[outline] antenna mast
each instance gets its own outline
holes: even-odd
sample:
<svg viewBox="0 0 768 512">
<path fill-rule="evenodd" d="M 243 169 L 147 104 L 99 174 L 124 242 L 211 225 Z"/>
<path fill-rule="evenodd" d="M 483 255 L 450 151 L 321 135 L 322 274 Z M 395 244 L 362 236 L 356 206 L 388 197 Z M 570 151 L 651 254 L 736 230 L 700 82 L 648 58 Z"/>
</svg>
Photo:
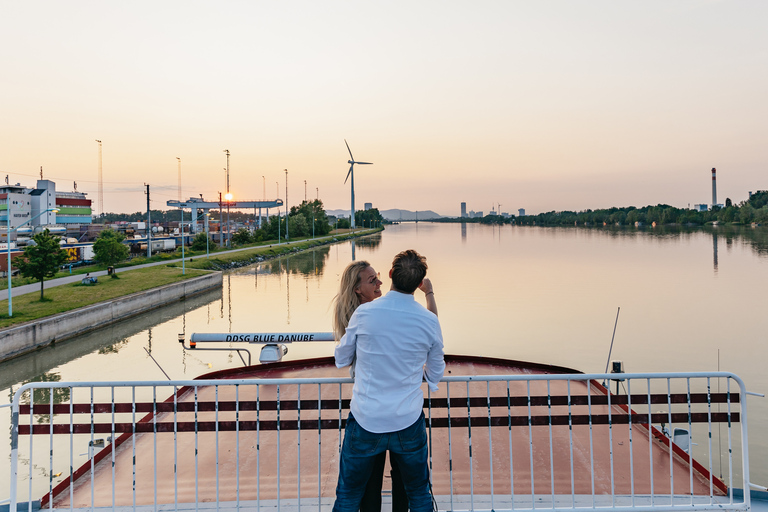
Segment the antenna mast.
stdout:
<svg viewBox="0 0 768 512">
<path fill-rule="evenodd" d="M 103 208 L 103 185 L 102 162 L 102 140 L 95 140 L 98 144 L 98 188 L 97 207 L 99 216 L 103 216 L 104 211 Z"/>
</svg>

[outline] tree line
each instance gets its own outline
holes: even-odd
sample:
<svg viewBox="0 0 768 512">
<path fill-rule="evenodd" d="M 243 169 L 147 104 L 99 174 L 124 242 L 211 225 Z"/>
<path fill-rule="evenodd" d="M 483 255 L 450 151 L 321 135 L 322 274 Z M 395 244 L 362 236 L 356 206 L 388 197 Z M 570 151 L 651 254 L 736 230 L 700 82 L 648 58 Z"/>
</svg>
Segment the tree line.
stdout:
<svg viewBox="0 0 768 512">
<path fill-rule="evenodd" d="M 647 225 L 704 225 L 716 221 L 720 223 L 733 225 L 768 224 L 768 191 L 757 191 L 747 200 L 735 205 L 727 198 L 724 207 L 715 207 L 706 211 L 700 211 L 661 204 L 655 206 L 633 207 L 615 207 L 604 209 L 577 211 L 553 211 L 532 215 L 513 217 L 504 217 L 497 215 L 487 215 L 481 218 L 447 218 L 435 220 L 438 222 L 460 222 L 490 224 L 507 224 L 557 226 L 573 225 L 596 226 L 606 225 L 631 226 L 638 224 Z"/>
</svg>

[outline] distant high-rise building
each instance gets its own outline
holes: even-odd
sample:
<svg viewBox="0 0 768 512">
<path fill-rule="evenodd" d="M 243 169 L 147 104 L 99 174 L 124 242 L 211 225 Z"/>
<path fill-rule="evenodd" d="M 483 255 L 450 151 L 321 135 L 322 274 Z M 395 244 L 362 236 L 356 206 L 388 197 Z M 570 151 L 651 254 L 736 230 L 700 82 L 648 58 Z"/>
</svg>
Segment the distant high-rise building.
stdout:
<svg viewBox="0 0 768 512">
<path fill-rule="evenodd" d="M 364 203 L 364 210 L 371 210 L 372 208 L 372 203 Z"/>
<path fill-rule="evenodd" d="M 518 216 L 521 217 L 525 216 L 526 215 L 525 210 L 524 208 L 520 208 L 522 209 L 518 209 Z"/>
<path fill-rule="evenodd" d="M 467 217 L 466 202 L 461 202 L 461 218 L 465 218 Z"/>
</svg>

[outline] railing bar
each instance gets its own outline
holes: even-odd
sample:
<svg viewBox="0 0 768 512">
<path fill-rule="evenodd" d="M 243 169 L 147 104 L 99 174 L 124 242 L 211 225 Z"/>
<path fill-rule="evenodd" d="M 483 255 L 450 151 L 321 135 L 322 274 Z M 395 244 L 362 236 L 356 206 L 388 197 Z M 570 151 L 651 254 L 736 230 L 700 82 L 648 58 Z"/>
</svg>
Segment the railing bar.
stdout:
<svg viewBox="0 0 768 512">
<path fill-rule="evenodd" d="M 612 507 L 615 507 L 615 481 L 614 454 L 612 438 L 612 410 L 611 399 L 610 382 L 607 391 L 607 398 L 608 402 L 607 406 L 608 418 L 609 444 L 610 475 L 611 489 L 611 499 Z M 618 381 L 616 386 L 618 387 Z M 618 388 L 617 392 L 618 395 Z"/>
<path fill-rule="evenodd" d="M 69 416 L 70 424 L 70 458 L 69 471 L 70 475 L 69 480 L 70 480 L 69 484 L 70 510 L 73 510 L 74 474 L 74 433 L 72 427 L 74 423 L 73 415 L 74 416 L 73 410 L 74 404 L 74 388 L 69 385 L 70 394 L 69 392 L 70 400 L 70 412 Z"/>
<path fill-rule="evenodd" d="M 492 418 L 490 398 L 490 381 L 486 381 L 486 392 L 488 415 L 488 421 L 489 425 L 488 429 L 489 439 L 489 463 L 490 483 L 491 505 L 491 510 L 495 510 L 494 501 L 494 494 L 493 461 L 493 454 L 492 431 L 491 418 Z"/>
<path fill-rule="evenodd" d="M 300 388 L 301 384 L 297 384 L 297 398 L 299 406 L 297 412 L 298 427 L 297 434 L 297 495 L 298 511 L 301 512 L 301 493 L 300 489 L 301 485 L 301 424 L 300 418 L 301 414 L 300 403 L 301 405 Z"/>
<path fill-rule="evenodd" d="M 90 437 L 88 453 L 90 468 L 91 490 L 91 511 L 93 511 L 95 507 L 95 472 L 94 453 L 95 451 L 93 446 L 94 436 L 94 387 L 90 387 L 90 403 L 91 407 L 90 416 Z M 30 452 L 30 466 L 33 466 Z M 31 481 L 30 482 L 30 492 L 31 490 Z M 31 493 L 30 495 L 30 504 L 31 502 Z M 31 479 L 31 473 L 29 478 Z"/>
<path fill-rule="evenodd" d="M 730 385 L 731 379 L 727 379 L 727 383 L 726 390 L 728 398 L 727 403 L 728 427 L 728 446 L 729 468 L 729 481 L 728 488 L 729 486 L 730 503 L 734 504 L 733 485 L 733 466 L 732 443 L 731 403 L 730 400 Z"/>
<path fill-rule="evenodd" d="M 277 482 L 281 482 L 280 473 L 280 387 L 279 383 L 276 387 L 277 407 L 277 451 L 276 464 L 277 462 Z M 280 512 L 281 507 L 280 492 L 280 485 L 276 485 L 277 495 L 277 508 L 278 512 Z"/>
<path fill-rule="evenodd" d="M 216 510 L 219 511 L 220 497 L 220 476 L 219 472 L 220 468 L 219 452 L 219 413 L 218 409 L 219 391 L 219 385 L 214 386 L 215 400 L 215 457 L 216 461 L 215 466 L 216 494 Z"/>
<path fill-rule="evenodd" d="M 444 376 L 439 382 L 495 381 L 517 381 L 562 380 L 589 381 L 615 378 L 616 374 L 557 374 L 529 375 L 502 375 Z M 624 373 L 621 378 L 652 378 L 656 379 L 688 377 L 695 378 L 704 378 L 708 376 L 730 377 L 740 380 L 737 376 L 729 372 L 660 372 L 656 373 Z M 306 378 L 260 379 L 260 385 L 311 384 L 321 383 L 326 384 L 354 384 L 353 378 Z M 188 387 L 201 386 L 213 386 L 221 382 L 213 378 L 200 380 L 142 381 L 143 386 L 166 386 L 171 385 Z M 110 386 L 121 387 L 130 387 L 135 385 L 137 381 L 114 381 L 110 382 L 96 381 L 78 381 L 61 383 L 75 387 L 106 387 Z M 240 384 L 246 385 L 253 384 L 253 379 L 228 379 L 229 385 Z M 44 388 L 50 386 L 46 383 L 35 382 L 26 384 L 21 388 Z"/>
<path fill-rule="evenodd" d="M 591 396 L 592 386 L 591 381 L 587 381 L 587 403 L 588 407 L 589 427 L 590 464 L 591 491 L 592 503 L 592 508 L 595 508 L 595 475 L 594 458 L 593 435 L 593 430 L 591 404 Z"/>
<path fill-rule="evenodd" d="M 178 503 L 179 505 L 178 496 L 178 431 L 177 427 L 178 421 L 178 400 L 177 389 L 174 385 L 173 402 L 174 408 L 173 412 L 174 430 L 174 440 L 173 438 L 174 447 L 174 511 L 178 512 Z"/>
<path fill-rule="evenodd" d="M 157 499 L 158 495 L 157 490 L 158 470 L 157 463 L 157 414 L 156 410 L 157 398 L 156 394 L 157 390 L 156 386 L 152 386 L 153 412 L 152 418 L 153 428 L 153 470 L 154 480 L 153 484 L 154 488 L 154 511 L 157 512 Z"/>
<path fill-rule="evenodd" d="M 470 395 L 469 381 L 466 382 L 467 404 L 468 430 L 468 442 L 469 460 L 470 482 L 470 510 L 474 510 L 474 496 L 473 463 L 472 443 L 471 420 Z"/>
<path fill-rule="evenodd" d="M 673 458 L 672 439 L 670 436 L 668 450 L 669 448 L 669 459 L 670 481 L 670 505 L 674 505 L 674 498 L 675 494 L 674 487 L 674 473 Z M 668 409 L 668 424 L 670 429 L 674 428 L 672 427 L 671 395 L 671 379 L 667 376 L 667 393 L 668 401 L 667 405 Z M 672 432 L 670 430 L 669 435 L 671 436 Z"/>
<path fill-rule="evenodd" d="M 509 452 L 510 476 L 510 488 L 511 506 L 514 511 L 514 472 L 513 459 L 512 432 L 511 409 L 511 396 L 510 392 L 509 381 L 506 382 L 507 401 L 508 432 Z"/>
<path fill-rule="evenodd" d="M 649 453 L 650 481 L 650 491 L 651 506 L 654 506 L 654 483 L 653 466 L 654 468 L 653 459 L 653 435 L 652 414 L 650 398 L 651 392 L 651 382 L 650 378 L 646 378 L 648 402 L 648 431 Z"/>
<path fill-rule="evenodd" d="M 136 511 L 136 437 L 135 433 L 136 419 L 136 389 L 135 386 L 131 388 L 132 394 L 132 433 L 131 437 L 132 443 L 132 507 L 134 512 Z"/>
<path fill-rule="evenodd" d="M 428 385 L 427 388 L 427 396 L 428 418 L 428 423 L 429 427 L 428 434 L 428 460 L 429 474 L 428 472 L 430 493 L 432 492 L 432 486 L 433 458 L 432 431 L 432 406 L 431 391 Z"/>
<path fill-rule="evenodd" d="M 33 467 L 34 467 L 33 460 L 33 441 L 34 440 L 30 439 L 29 444 L 29 477 L 28 512 L 32 512 L 32 489 Z M 30 388 L 30 429 L 33 425 L 34 415 L 33 408 L 34 410 L 34 390 Z"/>
<path fill-rule="evenodd" d="M 689 398 L 688 403 L 688 455 L 689 477 L 689 486 L 690 502 L 692 506 L 694 502 L 693 475 L 693 467 L 692 450 L 693 452 L 692 437 L 691 407 L 690 400 L 690 378 L 686 378 L 687 392 Z"/>
<path fill-rule="evenodd" d="M 195 427 L 194 431 L 195 445 L 194 456 L 195 454 L 195 508 L 196 512 L 199 510 L 199 433 L 198 429 L 199 417 L 199 390 L 198 386 L 194 386 L 194 421 Z"/>
<path fill-rule="evenodd" d="M 634 475 L 633 452 L 633 434 L 631 417 L 633 413 L 631 399 L 631 379 L 627 379 L 627 386 L 628 408 L 627 412 L 630 417 L 629 426 L 629 444 L 630 466 L 630 477 L 631 503 L 634 508 L 635 505 L 635 488 Z"/>
<path fill-rule="evenodd" d="M 240 510 L 240 456 L 239 458 L 240 449 L 239 436 L 240 432 L 239 428 L 240 418 L 239 404 L 240 406 L 239 395 L 239 390 L 240 384 L 235 384 L 235 393 L 236 409 L 235 413 L 236 427 L 236 440 L 235 444 L 236 460 L 236 509 Z"/>
<path fill-rule="evenodd" d="M 112 510 L 115 512 L 116 504 L 115 477 L 115 443 L 116 439 L 115 430 L 115 390 L 114 386 L 111 386 L 112 413 L 111 414 L 111 441 L 110 439 L 111 452 L 112 485 Z"/>
<path fill-rule="evenodd" d="M 707 403 L 708 413 L 708 453 L 709 461 L 708 459 L 709 479 L 710 503 L 713 503 L 714 497 L 713 487 L 712 442 L 711 399 L 711 378 L 707 377 L 707 395 L 708 399 Z"/>
<path fill-rule="evenodd" d="M 547 403 L 548 423 L 549 445 L 550 473 L 551 497 L 553 510 L 555 507 L 554 474 L 554 457 L 553 446 L 552 423 L 551 419 L 552 417 L 551 392 L 551 381 L 547 379 Z"/>
<path fill-rule="evenodd" d="M 49 443 L 49 497 L 53 497 L 53 404 L 54 390 L 52 386 L 49 395 L 50 398 L 49 403 L 49 420 L 50 424 Z M 52 510 L 52 499 L 49 499 L 49 510 Z"/>
<path fill-rule="evenodd" d="M 256 500 L 257 498 L 257 512 L 260 511 L 260 441 L 260 387 L 261 387 L 258 383 L 256 386 L 256 407 L 257 437 L 256 452 L 257 456 L 256 463 L 257 487 Z"/>
<path fill-rule="evenodd" d="M 450 395 L 450 383 L 446 383 L 446 395 L 448 399 L 448 405 L 446 409 L 448 421 L 448 446 L 449 468 L 450 496 L 450 503 L 451 505 L 450 510 L 455 510 L 453 498 L 454 496 L 454 484 L 452 462 L 452 433 L 451 424 Z"/>
<path fill-rule="evenodd" d="M 317 384 L 318 388 L 318 512 L 321 512 L 321 469 L 322 447 L 322 439 L 321 416 L 322 412 L 320 408 L 322 397 L 322 384 L 319 383 Z"/>
<path fill-rule="evenodd" d="M 571 392 L 571 381 L 567 381 L 568 413 L 569 420 L 568 424 L 569 430 L 569 457 L 570 469 L 571 491 L 571 507 L 575 509 L 575 487 L 574 464 L 574 453 L 573 432 L 572 415 Z"/>
<path fill-rule="evenodd" d="M 527 403 L 528 423 L 529 445 L 529 458 L 530 464 L 531 486 L 531 508 L 535 510 L 535 492 L 533 456 L 533 440 L 531 418 L 531 400 L 530 381 L 527 381 Z"/>
</svg>

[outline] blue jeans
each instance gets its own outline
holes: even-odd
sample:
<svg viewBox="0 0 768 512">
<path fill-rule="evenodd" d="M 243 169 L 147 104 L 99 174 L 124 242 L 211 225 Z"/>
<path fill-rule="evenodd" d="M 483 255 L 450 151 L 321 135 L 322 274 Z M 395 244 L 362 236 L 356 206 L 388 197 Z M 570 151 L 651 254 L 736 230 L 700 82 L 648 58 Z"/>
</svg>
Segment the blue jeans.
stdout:
<svg viewBox="0 0 768 512">
<path fill-rule="evenodd" d="M 341 455 L 339 475 L 333 512 L 358 512 L 366 485 L 373 471 L 377 455 L 389 449 L 391 457 L 398 466 L 409 502 L 411 512 L 432 512 L 432 499 L 429 488 L 427 437 L 423 412 L 415 423 L 404 429 L 396 432 L 379 434 L 368 432 L 359 425 L 350 412 L 347 422 Z"/>
</svg>

